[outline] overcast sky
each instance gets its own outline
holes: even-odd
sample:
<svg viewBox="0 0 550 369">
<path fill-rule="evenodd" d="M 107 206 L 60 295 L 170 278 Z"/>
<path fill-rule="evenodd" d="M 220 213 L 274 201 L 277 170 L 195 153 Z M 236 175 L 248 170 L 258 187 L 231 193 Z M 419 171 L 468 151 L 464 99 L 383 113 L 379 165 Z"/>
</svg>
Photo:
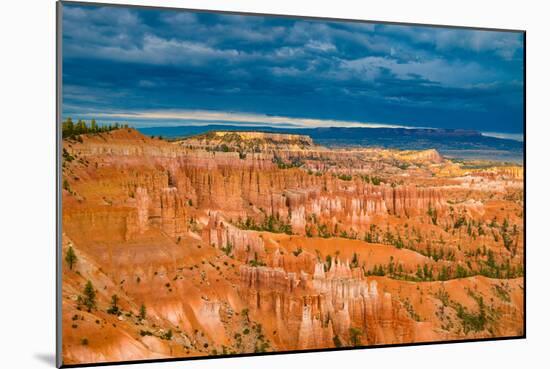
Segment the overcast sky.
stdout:
<svg viewBox="0 0 550 369">
<path fill-rule="evenodd" d="M 273 17 L 226 15 L 178 11 L 70 5 L 63 6 L 63 115 L 88 119 L 128 121 L 137 126 L 218 123 L 245 124 L 267 124 L 273 126 L 358 126 L 367 124 L 475 129 L 488 132 L 521 133 L 523 128 L 523 35 L 516 33 L 363 23 L 318 21 Z"/>
</svg>

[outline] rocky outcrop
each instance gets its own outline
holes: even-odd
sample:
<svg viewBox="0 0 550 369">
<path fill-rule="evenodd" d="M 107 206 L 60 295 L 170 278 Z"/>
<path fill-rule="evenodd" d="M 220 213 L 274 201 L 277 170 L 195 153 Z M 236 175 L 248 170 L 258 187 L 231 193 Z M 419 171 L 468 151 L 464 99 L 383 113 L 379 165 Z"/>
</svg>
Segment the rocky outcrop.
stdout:
<svg viewBox="0 0 550 369">
<path fill-rule="evenodd" d="M 240 265 L 240 273 L 241 283 L 244 287 L 254 289 L 262 289 L 275 290 L 292 293 L 297 288 L 305 288 L 308 281 L 307 276 L 303 274 L 297 275 L 297 273 L 291 272 L 287 272 L 282 268 L 278 267 L 274 268 L 268 267 L 255 267 L 244 265 Z"/>
<path fill-rule="evenodd" d="M 441 192 L 439 190 L 431 188 L 421 188 L 409 186 L 400 186 L 390 189 L 384 188 L 384 201 L 389 211 L 397 215 L 424 214 L 429 208 L 438 209 L 445 206 L 445 202 Z"/>
<path fill-rule="evenodd" d="M 479 176 L 493 178 L 499 178 L 519 180 L 523 180 L 524 176 L 524 171 L 523 167 L 519 166 L 500 166 L 494 167 L 473 171 L 473 174 Z"/>
<path fill-rule="evenodd" d="M 408 162 L 421 163 L 440 163 L 444 162 L 444 160 L 437 150 L 433 149 L 427 149 L 429 150 L 411 151 L 406 151 L 398 152 L 397 155 L 400 158 Z"/>
<path fill-rule="evenodd" d="M 189 146 L 197 148 L 215 150 L 236 150 L 242 152 L 262 152 L 283 151 L 306 150 L 313 148 L 314 146 L 313 140 L 308 136 L 302 135 L 259 132 L 249 131 L 245 132 L 231 131 L 214 131 L 181 140 L 179 144 L 183 146 Z"/>
<path fill-rule="evenodd" d="M 394 304 L 390 293 L 382 293 L 378 291 L 376 280 L 369 281 L 358 274 L 353 274 L 348 263 L 336 261 L 328 271 L 324 272 L 324 264 L 317 263 L 312 277 L 307 273 L 288 273 L 280 268 L 241 266 L 240 270 L 242 293 L 244 299 L 250 301 L 253 311 L 259 314 L 273 314 L 272 319 L 277 320 L 277 326 L 287 327 L 286 333 L 291 341 L 301 348 L 333 347 L 335 339 L 349 343 L 351 331 L 359 332 L 363 344 L 390 343 L 399 343 L 414 340 L 416 323 L 407 314 L 399 304 Z"/>
<path fill-rule="evenodd" d="M 246 262 L 253 260 L 261 259 L 265 257 L 264 241 L 258 234 L 242 230 L 223 220 L 217 212 L 212 212 L 210 216 L 209 221 L 203 232 L 203 241 L 207 244 L 222 250 L 227 254 L 232 256 L 239 260 Z"/>
<path fill-rule="evenodd" d="M 150 220 L 160 222 L 167 233 L 175 237 L 180 236 L 185 229 L 185 202 L 191 201 L 195 206 L 223 212 L 226 217 L 233 220 L 250 216 L 260 220 L 269 214 L 276 215 L 282 219 L 288 219 L 295 233 L 304 234 L 310 216 L 315 214 L 323 223 L 337 221 L 358 229 L 369 224 L 373 215 L 391 213 L 397 215 L 425 214 L 430 206 L 435 209 L 445 206 L 445 199 L 438 189 L 409 186 L 371 185 L 356 177 L 351 181 L 344 181 L 333 175 L 316 176 L 299 169 L 280 170 L 273 162 L 273 156 L 263 153 L 253 153 L 243 158 L 236 152 L 211 152 L 189 149 L 183 144 L 167 144 L 153 139 L 154 145 L 132 145 L 123 138 L 131 134 L 113 133 L 109 143 L 102 140 L 92 139 L 71 147 L 71 152 L 86 156 L 100 157 L 103 164 L 123 168 L 131 175 L 127 182 L 113 185 L 125 186 L 128 192 L 141 197 L 135 201 L 135 206 L 140 207 L 137 227 L 140 231 L 144 229 L 143 193 L 145 189 L 148 198 Z M 273 142 L 302 141 L 301 137 L 282 138 L 277 136 L 270 138 Z M 135 166 L 147 166 L 145 171 Z M 422 155 L 434 154 L 429 150 Z"/>
</svg>

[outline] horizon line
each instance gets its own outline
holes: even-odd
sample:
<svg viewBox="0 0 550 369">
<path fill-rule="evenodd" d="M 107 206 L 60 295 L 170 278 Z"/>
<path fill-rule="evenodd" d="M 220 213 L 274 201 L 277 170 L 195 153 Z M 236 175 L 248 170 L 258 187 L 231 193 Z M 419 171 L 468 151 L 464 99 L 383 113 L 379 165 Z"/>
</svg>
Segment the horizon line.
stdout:
<svg viewBox="0 0 550 369">
<path fill-rule="evenodd" d="M 114 122 L 118 119 L 123 119 L 136 128 L 153 128 L 187 126 L 202 126 L 213 125 L 240 126 L 254 128 L 259 128 L 263 127 L 285 129 L 338 128 L 385 128 L 451 130 L 477 131 L 483 136 L 524 142 L 524 133 L 485 131 L 463 128 L 444 128 L 421 125 L 413 125 L 400 123 L 366 122 L 354 120 L 347 120 L 291 117 L 279 115 L 264 114 L 228 111 L 228 112 L 213 110 L 177 110 L 171 109 L 167 110 L 135 111 L 90 112 L 84 112 L 79 116 L 98 119 L 104 119 L 110 122 Z M 65 119 L 72 114 L 63 114 Z"/>
</svg>

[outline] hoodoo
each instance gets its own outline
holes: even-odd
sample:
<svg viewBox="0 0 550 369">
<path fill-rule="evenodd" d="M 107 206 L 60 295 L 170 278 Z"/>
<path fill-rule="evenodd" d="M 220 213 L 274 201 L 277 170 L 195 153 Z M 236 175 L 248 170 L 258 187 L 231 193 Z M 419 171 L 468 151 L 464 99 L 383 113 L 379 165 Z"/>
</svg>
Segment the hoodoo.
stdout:
<svg viewBox="0 0 550 369">
<path fill-rule="evenodd" d="M 331 149 L 318 145 L 307 136 L 250 132 L 214 132 L 177 141 L 148 138 L 132 128 L 96 133 L 63 140 L 63 253 L 71 247 L 78 261 L 63 271 L 63 307 L 64 351 L 68 362 L 212 355 L 216 353 L 304 349 L 414 342 L 521 334 L 523 325 L 522 272 L 522 168 L 506 166 L 472 170 L 442 158 L 435 150 L 405 151 L 378 149 Z M 89 309 L 83 305 L 83 289 L 89 280 L 96 290 L 95 305 Z M 470 319 L 481 319 L 481 308 L 485 317 L 473 326 Z M 111 304 L 116 294 L 116 310 Z M 85 337 L 89 345 L 80 344 Z"/>
</svg>

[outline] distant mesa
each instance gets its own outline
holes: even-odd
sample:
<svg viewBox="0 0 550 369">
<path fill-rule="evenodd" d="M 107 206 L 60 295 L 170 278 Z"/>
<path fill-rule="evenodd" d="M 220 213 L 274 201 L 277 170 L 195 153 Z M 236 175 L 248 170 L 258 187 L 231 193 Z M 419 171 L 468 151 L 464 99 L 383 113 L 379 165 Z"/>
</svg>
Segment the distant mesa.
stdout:
<svg viewBox="0 0 550 369">
<path fill-rule="evenodd" d="M 312 138 L 306 135 L 282 133 L 275 133 L 251 131 L 211 131 L 209 132 L 185 138 L 179 142 L 183 145 L 189 145 L 195 147 L 210 148 L 214 148 L 218 151 L 261 152 L 276 150 L 289 150 L 293 151 L 300 150 L 307 150 L 317 148 Z"/>
<path fill-rule="evenodd" d="M 411 162 L 426 161 L 436 163 L 441 163 L 445 160 L 436 149 L 426 149 L 428 150 L 416 151 L 404 151 L 399 153 L 398 155 L 402 160 Z"/>
<path fill-rule="evenodd" d="M 286 145 L 293 144 L 305 146 L 313 146 L 313 141 L 310 136 L 284 133 L 274 133 L 250 131 L 216 131 L 203 135 L 203 136 L 210 139 L 218 139 L 227 142 L 237 141 L 238 142 L 264 142 L 274 144 L 279 144 Z"/>
<path fill-rule="evenodd" d="M 238 132 L 251 131 L 262 133 L 278 134 L 285 134 L 294 136 L 308 136 L 308 140 L 295 143 L 305 149 L 309 144 L 309 139 L 313 140 L 314 144 L 330 148 L 340 147 L 369 148 L 377 147 L 389 149 L 410 150 L 422 150 L 435 149 L 442 155 L 453 158 L 472 160 L 486 160 L 503 161 L 519 163 L 523 162 L 523 146 L 522 142 L 507 139 L 485 136 L 476 130 L 456 129 L 421 128 L 320 127 L 316 128 L 285 128 L 219 125 L 198 126 L 152 127 L 138 129 L 143 133 L 150 136 L 160 136 L 175 139 L 183 139 L 216 131 L 230 139 L 230 133 L 236 133 L 240 140 L 250 142 L 252 138 L 241 137 Z"/>
</svg>

